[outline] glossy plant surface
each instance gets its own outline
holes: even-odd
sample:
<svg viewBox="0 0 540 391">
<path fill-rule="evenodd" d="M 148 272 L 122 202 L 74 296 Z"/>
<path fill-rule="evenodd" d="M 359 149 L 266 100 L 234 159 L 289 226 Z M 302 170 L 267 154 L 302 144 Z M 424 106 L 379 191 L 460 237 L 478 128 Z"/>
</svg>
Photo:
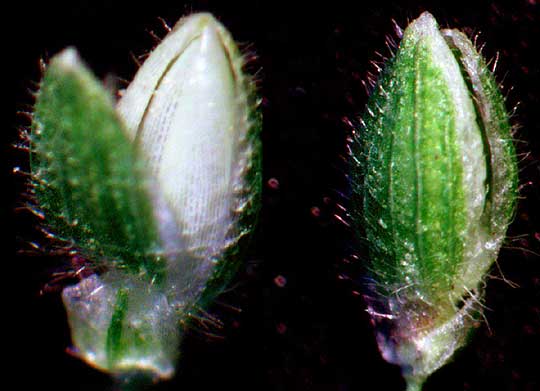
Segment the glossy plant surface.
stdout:
<svg viewBox="0 0 540 391">
<path fill-rule="evenodd" d="M 400 365 L 411 390 L 419 388 L 430 374 L 448 361 L 456 350 L 464 345 L 474 323 L 481 319 L 484 280 L 497 255 L 514 212 L 517 195 L 517 162 L 504 101 L 496 83 L 484 61 L 464 34 L 455 30 L 440 30 L 432 15 L 424 13 L 406 28 L 395 57 L 389 60 L 378 81 L 363 119 L 365 125 L 356 131 L 352 147 L 352 172 L 354 191 L 354 215 L 364 217 L 357 222 L 358 232 L 365 232 L 369 250 L 369 274 L 371 279 L 368 297 L 369 312 L 374 322 L 379 349 L 387 361 Z"/>
<path fill-rule="evenodd" d="M 116 108 L 111 96 L 82 63 L 74 49 L 67 49 L 55 56 L 47 67 L 37 96 L 32 129 L 32 177 L 37 205 L 43 212 L 48 226 L 57 238 L 74 246 L 79 255 L 90 261 L 98 272 L 65 289 L 62 294 L 70 325 L 75 352 L 90 364 L 118 376 L 144 372 L 153 377 L 168 378 L 174 373 L 183 321 L 218 295 L 233 275 L 241 259 L 246 240 L 254 226 L 259 206 L 261 171 L 260 119 L 251 79 L 242 72 L 244 61 L 228 32 L 209 14 L 195 14 L 181 20 L 151 54 L 123 95 Z"/>
</svg>

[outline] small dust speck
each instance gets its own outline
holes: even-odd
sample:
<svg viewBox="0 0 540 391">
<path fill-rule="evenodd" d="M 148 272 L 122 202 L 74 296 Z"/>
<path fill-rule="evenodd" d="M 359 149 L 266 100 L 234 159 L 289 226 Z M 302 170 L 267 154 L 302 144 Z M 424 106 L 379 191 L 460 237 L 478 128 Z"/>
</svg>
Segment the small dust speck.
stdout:
<svg viewBox="0 0 540 391">
<path fill-rule="evenodd" d="M 275 178 L 270 178 L 267 182 L 268 187 L 273 190 L 278 190 L 280 185 L 278 180 Z"/>
<path fill-rule="evenodd" d="M 281 288 L 285 287 L 287 281 L 285 277 L 281 275 L 279 275 L 275 277 L 274 280 L 275 285 Z"/>
</svg>

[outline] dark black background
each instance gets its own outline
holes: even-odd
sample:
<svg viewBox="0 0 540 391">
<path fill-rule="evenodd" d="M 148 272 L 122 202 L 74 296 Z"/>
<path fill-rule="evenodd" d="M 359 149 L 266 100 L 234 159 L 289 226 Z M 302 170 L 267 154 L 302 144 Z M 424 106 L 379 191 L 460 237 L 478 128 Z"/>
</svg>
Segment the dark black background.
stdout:
<svg viewBox="0 0 540 391">
<path fill-rule="evenodd" d="M 430 10 L 442 26 L 459 27 L 472 35 L 479 32 L 487 59 L 500 52 L 497 76 L 503 83 L 510 109 L 520 103 L 512 122 L 519 127 L 516 137 L 520 140 L 522 197 L 506 248 L 502 250 L 498 263 L 506 278 L 519 285 L 517 289 L 502 281 L 499 270 L 488 280 L 487 299 L 489 328 L 482 324 L 470 345 L 457 355 L 455 361 L 437 372 L 426 385 L 425 390 L 540 390 L 540 365 L 538 338 L 540 334 L 540 258 L 531 253 L 540 249 L 540 118 L 540 66 L 536 56 L 540 49 L 540 2 L 536 0 L 448 2 L 406 1 L 345 2 L 217 1 L 175 1 L 129 2 L 93 0 L 66 3 L 18 1 L 10 12 L 3 12 L 2 59 L 9 68 L 2 79 L 8 85 L 7 100 L 12 102 L 2 131 L 4 182 L 9 185 L 1 218 L 5 229 L 2 322 L 9 327 L 3 334 L 5 381 L 15 380 L 18 388 L 34 387 L 63 390 L 107 390 L 115 387 L 108 377 L 64 353 L 71 341 L 58 293 L 38 294 L 53 273 L 66 269 L 67 260 L 61 257 L 27 256 L 16 251 L 29 249 L 29 242 L 39 240 L 34 221 L 27 212 L 12 212 L 20 205 L 23 179 L 10 173 L 13 166 L 27 167 L 26 155 L 9 147 L 15 141 L 18 127 L 27 125 L 27 120 L 14 112 L 27 110 L 32 101 L 28 90 L 39 77 L 38 61 L 72 44 L 101 79 L 110 74 L 129 80 L 137 69 L 129 54 L 140 55 L 155 45 L 148 29 L 162 37 L 165 33 L 157 17 L 162 17 L 172 25 L 181 15 L 198 10 L 212 11 L 244 46 L 259 56 L 250 66 L 258 75 L 264 114 L 264 180 L 278 179 L 278 190 L 266 185 L 261 222 L 246 267 L 241 271 L 233 288 L 218 300 L 223 303 L 210 309 L 223 321 L 223 328 L 211 330 L 220 337 L 189 329 L 184 339 L 177 377 L 156 389 L 345 390 L 378 389 L 398 390 L 403 388 L 399 370 L 383 362 L 378 353 L 356 280 L 357 267 L 345 263 L 351 234 L 334 216 L 346 201 L 339 193 L 346 193 L 345 139 L 349 131 L 341 119 L 361 113 L 368 97 L 361 82 L 372 68 L 370 60 L 380 60 L 376 52 L 386 55 L 385 36 L 394 36 L 392 18 L 402 27 L 424 10 Z M 286 285 L 275 283 L 278 275 Z"/>
</svg>

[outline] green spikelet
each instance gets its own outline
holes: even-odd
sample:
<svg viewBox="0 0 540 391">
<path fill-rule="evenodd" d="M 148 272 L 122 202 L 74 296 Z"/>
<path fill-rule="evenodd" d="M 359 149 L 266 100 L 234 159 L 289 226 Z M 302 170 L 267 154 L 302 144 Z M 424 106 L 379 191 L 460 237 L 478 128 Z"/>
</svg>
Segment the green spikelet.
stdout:
<svg viewBox="0 0 540 391">
<path fill-rule="evenodd" d="M 32 149 L 31 164 L 36 201 L 52 231 L 62 239 L 72 243 L 87 258 L 104 270 L 64 289 L 62 294 L 77 354 L 92 365 L 118 376 L 144 373 L 156 378 L 167 378 L 173 374 L 181 335 L 180 323 L 194 308 L 207 305 L 229 282 L 241 261 L 246 240 L 254 228 L 260 203 L 261 183 L 261 145 L 259 137 L 261 122 L 253 81 L 243 72 L 244 60 L 227 30 L 209 14 L 195 14 L 181 20 L 148 58 L 116 106 L 108 93 L 79 59 L 74 49 L 67 49 L 53 58 L 45 71 L 36 102 L 31 137 Z"/>
<path fill-rule="evenodd" d="M 480 316 L 483 279 L 495 260 L 514 211 L 517 193 L 517 162 L 504 101 L 495 81 L 485 63 L 466 36 L 456 30 L 440 31 L 433 17 L 425 12 L 407 27 L 395 57 L 389 60 L 370 99 L 363 119 L 365 126 L 355 132 L 352 151 L 353 212 L 358 218 L 357 231 L 364 232 L 368 242 L 370 283 L 368 298 L 369 311 L 375 324 L 380 351 L 387 361 L 400 365 L 410 390 L 419 389 L 428 376 L 451 358 L 456 349 L 463 346 L 474 322 Z"/>
</svg>

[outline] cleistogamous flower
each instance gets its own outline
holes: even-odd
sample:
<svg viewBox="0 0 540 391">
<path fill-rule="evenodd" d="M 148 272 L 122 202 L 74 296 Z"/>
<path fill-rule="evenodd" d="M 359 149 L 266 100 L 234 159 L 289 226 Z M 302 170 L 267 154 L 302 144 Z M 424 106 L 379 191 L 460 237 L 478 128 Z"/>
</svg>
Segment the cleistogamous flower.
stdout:
<svg viewBox="0 0 540 391">
<path fill-rule="evenodd" d="M 400 365 L 410 390 L 420 389 L 427 377 L 450 359 L 456 350 L 464 345 L 475 322 L 481 317 L 484 279 L 497 255 L 513 216 L 517 197 L 517 160 L 504 100 L 494 78 L 468 38 L 457 30 L 440 30 L 433 16 L 426 12 L 408 26 L 395 56 L 388 61 L 369 100 L 362 127 L 355 131 L 352 144 L 351 175 L 353 186 L 352 212 L 356 222 L 356 231 L 366 239 L 369 253 L 369 284 L 366 296 L 380 351 L 387 361 Z"/>
<path fill-rule="evenodd" d="M 31 138 L 31 161 L 33 190 L 36 202 L 52 231 L 102 270 L 65 289 L 62 294 L 67 313 L 76 354 L 90 364 L 117 376 L 144 373 L 156 378 L 169 378 L 174 372 L 182 330 L 180 322 L 199 306 L 204 306 L 220 292 L 234 274 L 257 218 L 261 188 L 261 121 L 253 80 L 243 72 L 244 60 L 227 30 L 209 14 L 195 14 L 180 20 L 144 63 L 116 106 L 111 96 L 82 63 L 74 48 L 69 48 L 52 58 L 43 76 L 36 100 Z"/>
</svg>

